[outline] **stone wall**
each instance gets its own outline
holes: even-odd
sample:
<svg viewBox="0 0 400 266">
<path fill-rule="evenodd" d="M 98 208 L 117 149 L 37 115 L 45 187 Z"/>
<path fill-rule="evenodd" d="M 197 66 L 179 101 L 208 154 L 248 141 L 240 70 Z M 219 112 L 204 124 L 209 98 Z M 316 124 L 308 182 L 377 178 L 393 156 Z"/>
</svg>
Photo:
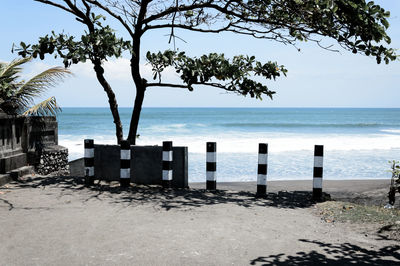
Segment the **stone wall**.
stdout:
<svg viewBox="0 0 400 266">
<path fill-rule="evenodd" d="M 35 165 L 36 172 L 41 175 L 45 175 L 56 172 L 60 174 L 69 174 L 68 157 L 68 149 L 61 146 L 55 145 L 51 146 L 45 147 L 42 151 L 38 152 Z"/>
</svg>

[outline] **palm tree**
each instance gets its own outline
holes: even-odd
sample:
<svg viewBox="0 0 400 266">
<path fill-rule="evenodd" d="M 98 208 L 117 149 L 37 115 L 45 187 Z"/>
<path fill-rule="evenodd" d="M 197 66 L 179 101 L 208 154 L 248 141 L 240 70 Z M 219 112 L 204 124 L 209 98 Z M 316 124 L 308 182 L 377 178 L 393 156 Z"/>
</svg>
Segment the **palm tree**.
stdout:
<svg viewBox="0 0 400 266">
<path fill-rule="evenodd" d="M 73 74 L 68 70 L 61 67 L 54 67 L 46 70 L 27 81 L 20 80 L 20 74 L 22 70 L 22 65 L 32 60 L 29 56 L 28 58 L 16 59 L 9 63 L 0 62 L 0 108 L 9 115 L 22 115 L 26 116 L 31 115 L 40 115 L 38 116 L 54 115 L 61 110 L 57 103 L 55 98 L 51 97 L 37 104 L 34 104 L 34 98 L 41 96 L 48 88 L 55 86 L 58 82 L 62 81 L 65 76 Z"/>
</svg>

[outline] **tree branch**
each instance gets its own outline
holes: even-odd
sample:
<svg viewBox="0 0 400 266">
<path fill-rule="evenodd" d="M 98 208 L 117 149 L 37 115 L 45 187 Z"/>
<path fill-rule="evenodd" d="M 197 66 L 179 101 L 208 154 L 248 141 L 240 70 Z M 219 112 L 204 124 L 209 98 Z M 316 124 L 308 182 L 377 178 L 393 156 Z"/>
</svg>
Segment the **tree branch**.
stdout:
<svg viewBox="0 0 400 266">
<path fill-rule="evenodd" d="M 173 84 L 169 83 L 147 83 L 146 87 L 164 87 L 179 88 L 190 89 L 191 85 L 198 85 L 209 86 L 218 88 L 223 89 L 229 91 L 235 91 L 233 90 L 228 89 L 226 85 L 218 84 L 220 83 L 200 82 L 196 82 L 190 85 Z"/>
<path fill-rule="evenodd" d="M 123 25 L 130 35 L 132 38 L 134 34 L 134 33 L 127 23 L 122 19 L 122 17 L 113 12 L 107 7 L 101 4 L 99 1 L 95 0 L 85 0 L 88 2 L 98 7 L 103 10 L 116 19 Z"/>
<path fill-rule="evenodd" d="M 190 87 L 187 85 L 174 84 L 166 83 L 147 83 L 146 87 L 166 87 L 179 88 L 183 88 L 187 89 Z"/>
<path fill-rule="evenodd" d="M 232 24 L 229 24 L 226 26 L 222 28 L 216 29 L 209 29 L 193 28 L 192 26 L 180 24 L 161 24 L 159 25 L 145 26 L 144 31 L 156 29 L 167 28 L 171 28 L 176 27 L 174 28 L 179 28 L 192 31 L 206 33 L 219 33 L 223 31 L 227 31 L 231 25 Z"/>
<path fill-rule="evenodd" d="M 71 13 L 75 15 L 73 11 L 70 9 L 69 9 L 62 5 L 55 3 L 51 1 L 45 0 L 34 0 L 34 1 L 49 5 L 51 5 L 55 7 L 59 8 L 69 13 Z"/>
<path fill-rule="evenodd" d="M 211 0 L 208 1 L 202 4 L 195 4 L 186 6 L 180 5 L 182 6 L 174 6 L 167 9 L 154 15 L 150 16 L 142 21 L 144 22 L 142 23 L 147 24 L 161 18 L 175 13 L 178 12 L 188 11 L 197 9 L 202 8 L 208 7 L 213 1 Z"/>
</svg>

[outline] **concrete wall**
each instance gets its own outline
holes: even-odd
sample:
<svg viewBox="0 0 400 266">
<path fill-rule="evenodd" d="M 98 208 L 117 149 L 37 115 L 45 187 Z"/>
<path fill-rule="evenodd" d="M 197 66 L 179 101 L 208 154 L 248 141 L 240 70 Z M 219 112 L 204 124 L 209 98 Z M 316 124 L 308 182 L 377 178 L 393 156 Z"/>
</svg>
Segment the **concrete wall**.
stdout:
<svg viewBox="0 0 400 266">
<path fill-rule="evenodd" d="M 56 117 L 47 116 L 49 117 L 26 117 L 25 122 L 23 136 L 22 141 L 22 145 L 25 153 L 26 152 L 33 150 L 41 149 L 42 147 L 47 146 L 58 145 L 58 125 Z"/>
<path fill-rule="evenodd" d="M 15 169 L 25 166 L 29 164 L 37 167 L 47 165 L 40 165 L 40 161 L 42 150 L 49 147 L 57 147 L 58 141 L 58 126 L 56 117 L 38 117 L 10 116 L 0 112 L 0 174 L 5 174 Z"/>
<path fill-rule="evenodd" d="M 58 125 L 55 117 L 22 117 L 4 116 L 0 118 L 0 158 L 15 154 L 21 152 L 26 152 L 37 149 L 38 146 L 45 146 L 58 145 Z"/>
<path fill-rule="evenodd" d="M 23 140 L 22 140 L 24 133 L 24 118 L 18 117 L 17 118 L 11 117 L 4 117 L 0 119 L 0 159 L 15 154 L 22 152 L 23 148 L 22 144 Z"/>
<path fill-rule="evenodd" d="M 17 168 L 27 165 L 27 157 L 25 153 L 23 153 L 23 144 L 22 146 L 24 131 L 24 118 L 20 117 L 6 116 L 2 116 L 0 119 L 0 174 L 5 174 L 10 171 Z"/>
<path fill-rule="evenodd" d="M 162 184 L 162 146 L 131 146 L 131 182 L 139 184 Z M 120 147 L 117 145 L 102 145 L 94 144 L 94 159 L 95 175 L 96 179 L 111 181 L 118 181 L 120 174 Z M 173 147 L 173 179 L 172 183 L 173 187 L 182 188 L 188 187 L 188 151 L 187 147 Z"/>
</svg>

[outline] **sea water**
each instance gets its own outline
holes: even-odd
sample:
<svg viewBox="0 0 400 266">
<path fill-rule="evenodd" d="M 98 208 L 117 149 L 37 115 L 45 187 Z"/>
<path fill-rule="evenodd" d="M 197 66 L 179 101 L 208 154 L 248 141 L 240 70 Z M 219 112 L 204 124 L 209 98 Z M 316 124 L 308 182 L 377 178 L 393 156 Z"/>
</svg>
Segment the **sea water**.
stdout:
<svg viewBox="0 0 400 266">
<path fill-rule="evenodd" d="M 355 179 L 390 178 L 388 160 L 400 160 L 400 109 L 313 108 L 143 108 L 138 132 L 140 136 L 137 141 L 137 145 L 162 145 L 163 141 L 173 141 L 173 146 L 187 146 L 189 153 L 189 182 L 205 181 L 206 142 L 211 141 L 217 142 L 217 181 L 255 181 L 257 176 L 257 161 L 258 143 L 268 143 L 269 150 L 268 165 L 268 180 L 290 180 L 311 179 L 313 172 L 313 145 L 324 145 L 324 179 Z M 116 144 L 115 129 L 109 108 L 65 108 L 58 116 L 59 126 L 59 143 L 69 149 L 69 161 L 83 157 L 83 140 L 88 137 L 100 144 Z M 128 134 L 129 125 L 132 108 L 120 108 L 119 110 L 124 129 L 124 136 Z"/>
</svg>

